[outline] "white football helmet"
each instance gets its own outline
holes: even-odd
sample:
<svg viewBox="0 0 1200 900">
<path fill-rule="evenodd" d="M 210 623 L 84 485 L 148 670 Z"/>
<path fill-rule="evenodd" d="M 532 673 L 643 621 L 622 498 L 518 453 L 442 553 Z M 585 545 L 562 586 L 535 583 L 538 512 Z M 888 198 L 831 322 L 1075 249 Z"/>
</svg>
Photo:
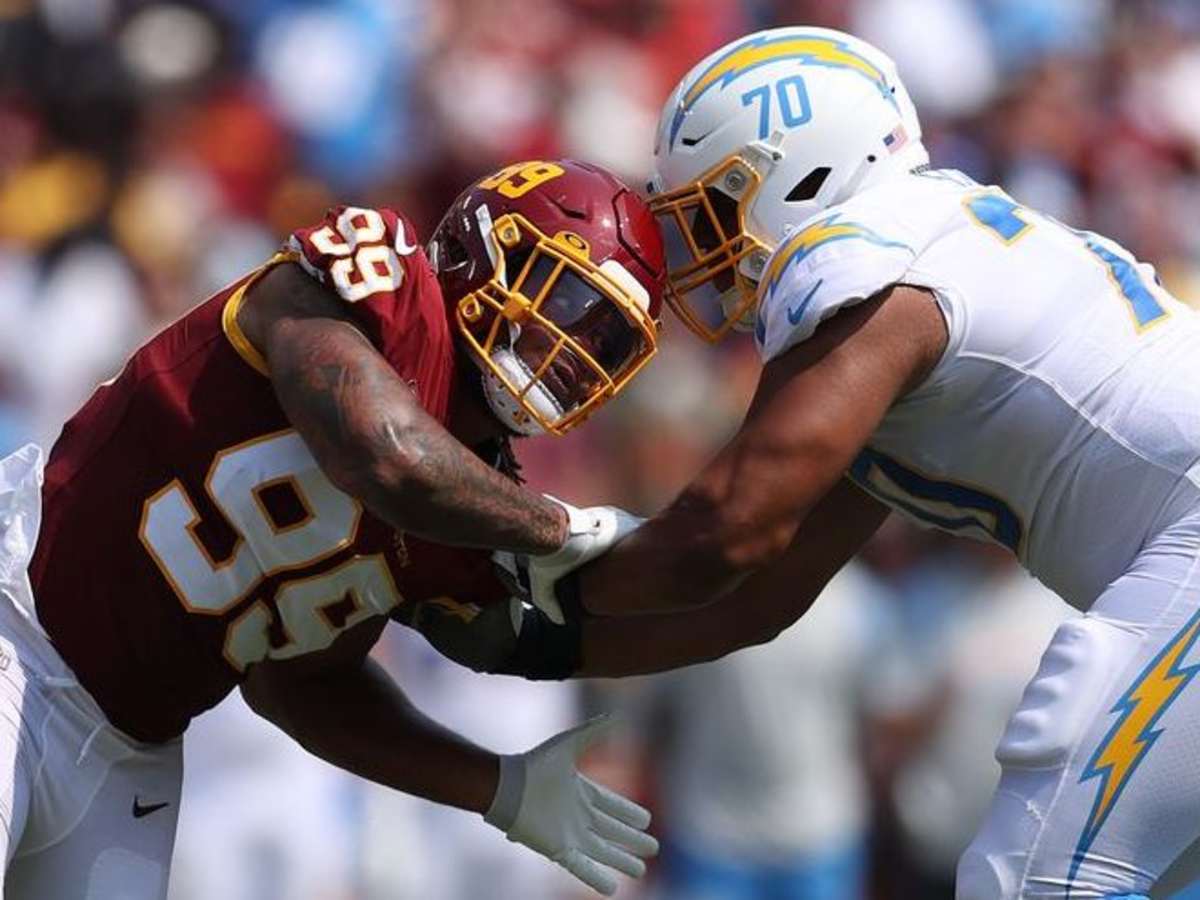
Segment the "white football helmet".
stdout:
<svg viewBox="0 0 1200 900">
<path fill-rule="evenodd" d="M 680 82 L 662 110 L 655 150 L 656 172 L 650 183 L 651 207 L 663 231 L 668 267 L 667 301 L 689 327 L 706 340 L 717 342 L 730 328 L 752 329 L 757 282 L 772 251 L 798 223 L 878 182 L 928 163 L 916 110 L 890 58 L 872 45 L 840 31 L 811 27 L 785 27 L 758 32 L 725 45 L 695 66 Z"/>
</svg>

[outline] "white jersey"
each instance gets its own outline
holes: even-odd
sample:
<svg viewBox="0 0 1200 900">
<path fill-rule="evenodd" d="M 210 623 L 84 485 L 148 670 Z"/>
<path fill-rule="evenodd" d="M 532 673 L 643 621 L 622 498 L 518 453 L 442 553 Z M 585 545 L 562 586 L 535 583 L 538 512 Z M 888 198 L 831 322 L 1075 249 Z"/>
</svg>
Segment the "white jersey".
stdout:
<svg viewBox="0 0 1200 900">
<path fill-rule="evenodd" d="M 999 543 L 1012 549 L 1029 570 L 1075 606 L 1086 609 L 1108 584 L 1123 573 L 1149 539 L 1200 506 L 1200 318 L 1159 285 L 1153 270 L 1107 239 L 1069 228 L 955 172 L 926 172 L 884 183 L 801 224 L 775 252 L 762 279 L 756 338 L 765 362 L 811 336 L 822 319 L 895 283 L 931 288 L 948 325 L 949 341 L 943 357 L 925 382 L 891 408 L 848 474 L 859 486 L 919 523 Z"/>
</svg>

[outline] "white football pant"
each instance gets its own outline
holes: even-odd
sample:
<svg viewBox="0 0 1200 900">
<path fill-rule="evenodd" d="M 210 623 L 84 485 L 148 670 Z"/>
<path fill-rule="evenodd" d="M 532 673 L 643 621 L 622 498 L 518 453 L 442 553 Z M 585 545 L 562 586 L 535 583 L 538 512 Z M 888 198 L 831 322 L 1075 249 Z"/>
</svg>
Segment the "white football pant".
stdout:
<svg viewBox="0 0 1200 900">
<path fill-rule="evenodd" d="M 1085 616 L 1064 623 L 1055 634 L 996 750 L 1003 774 L 984 824 L 958 865 L 956 900 L 1015 900 L 1019 898 L 1101 898 L 1149 896 L 1169 868 L 1200 835 L 1200 683 L 1192 683 L 1200 663 L 1200 518 L 1175 528 L 1149 544 L 1126 574 L 1109 585 Z"/>
<path fill-rule="evenodd" d="M 40 496 L 40 453 L 30 446 L 0 462 L 0 839 L 4 844 L 4 871 L 0 879 L 0 892 L 6 900 L 160 900 L 165 897 L 182 779 L 181 739 L 161 745 L 140 745 L 111 726 L 93 699 L 80 685 L 31 617 L 33 609 L 26 570 L 36 537 Z"/>
</svg>

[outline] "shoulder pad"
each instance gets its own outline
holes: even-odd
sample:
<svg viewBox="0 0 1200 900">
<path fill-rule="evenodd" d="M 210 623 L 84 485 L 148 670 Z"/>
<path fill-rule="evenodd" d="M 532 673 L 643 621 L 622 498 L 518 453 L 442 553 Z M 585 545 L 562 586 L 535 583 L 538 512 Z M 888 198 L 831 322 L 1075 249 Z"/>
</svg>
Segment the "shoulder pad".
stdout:
<svg viewBox="0 0 1200 900">
<path fill-rule="evenodd" d="M 756 342 L 765 363 L 811 336 L 821 322 L 844 307 L 858 303 L 901 279 L 916 258 L 915 242 L 901 223 L 882 216 L 855 216 L 856 211 L 845 207 L 838 211 L 824 213 L 789 236 L 771 256 L 759 286 L 759 306 L 755 332 Z"/>
<path fill-rule="evenodd" d="M 413 388 L 426 412 L 444 421 L 454 376 L 455 356 L 453 337 L 441 289 L 410 223 L 393 210 L 385 208 L 336 207 L 315 225 L 294 231 L 287 244 L 288 256 L 344 303 L 345 314 L 350 317 L 403 381 Z"/>
<path fill-rule="evenodd" d="M 333 288 L 346 303 L 357 303 L 376 294 L 392 294 L 403 285 L 414 252 L 418 250 L 412 226 L 393 210 L 344 206 L 331 209 L 321 222 L 311 227 L 298 229 L 291 234 L 287 246 L 308 273 Z"/>
</svg>

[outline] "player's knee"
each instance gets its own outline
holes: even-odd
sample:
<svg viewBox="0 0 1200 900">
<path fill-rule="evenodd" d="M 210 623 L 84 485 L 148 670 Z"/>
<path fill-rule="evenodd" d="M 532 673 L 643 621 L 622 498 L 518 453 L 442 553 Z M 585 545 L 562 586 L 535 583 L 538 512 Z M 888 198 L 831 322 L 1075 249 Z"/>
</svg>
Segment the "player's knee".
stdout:
<svg viewBox="0 0 1200 900">
<path fill-rule="evenodd" d="M 955 900 L 1018 900 L 1021 896 L 1014 873 L 1007 872 L 998 860 L 983 853 L 969 849 L 961 857 L 957 868 Z M 1149 895 L 1124 893 L 1119 895 L 1103 895 L 1103 900 L 1150 900 Z"/>
<path fill-rule="evenodd" d="M 1009 872 L 1002 862 L 1003 858 L 972 845 L 960 857 L 956 872 L 955 900 L 1016 900 L 1017 880 L 1014 873 Z"/>
</svg>

